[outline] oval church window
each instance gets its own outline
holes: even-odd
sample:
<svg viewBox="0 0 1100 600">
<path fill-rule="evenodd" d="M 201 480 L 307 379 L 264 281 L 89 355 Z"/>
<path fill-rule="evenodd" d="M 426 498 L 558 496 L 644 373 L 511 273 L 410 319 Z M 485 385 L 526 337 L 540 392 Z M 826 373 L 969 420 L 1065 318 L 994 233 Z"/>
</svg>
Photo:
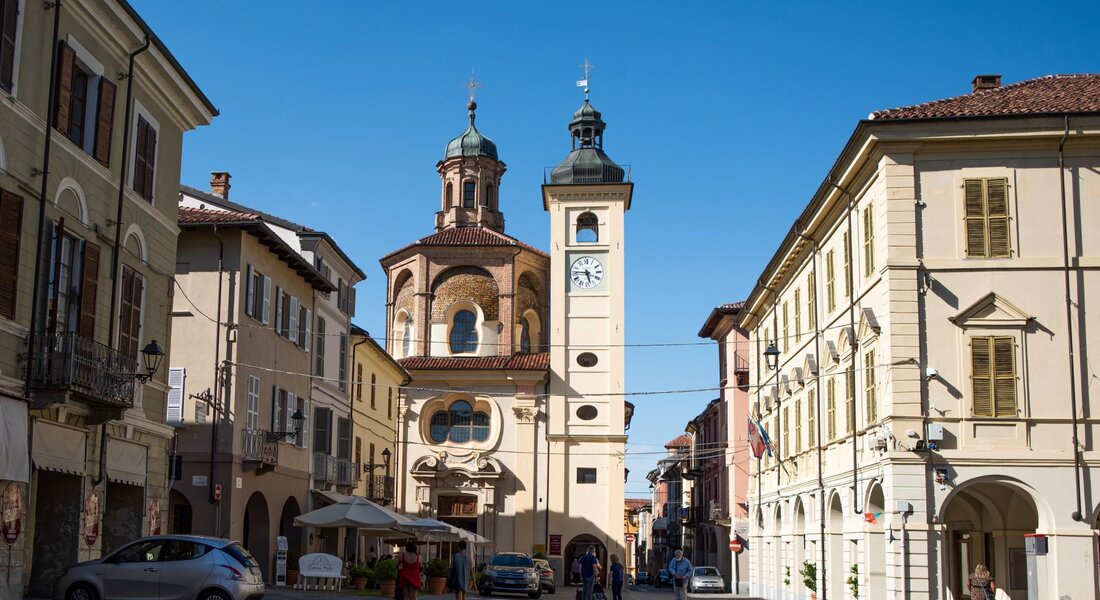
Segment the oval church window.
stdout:
<svg viewBox="0 0 1100 600">
<path fill-rule="evenodd" d="M 594 419 L 598 416 L 598 410 L 595 406 L 589 405 L 583 405 L 577 409 L 576 414 L 581 420 L 590 421 Z"/>
<path fill-rule="evenodd" d="M 578 355 L 577 360 L 578 365 L 582 367 L 591 367 L 595 366 L 598 362 L 598 357 L 593 353 L 589 352 L 585 352 Z"/>
</svg>

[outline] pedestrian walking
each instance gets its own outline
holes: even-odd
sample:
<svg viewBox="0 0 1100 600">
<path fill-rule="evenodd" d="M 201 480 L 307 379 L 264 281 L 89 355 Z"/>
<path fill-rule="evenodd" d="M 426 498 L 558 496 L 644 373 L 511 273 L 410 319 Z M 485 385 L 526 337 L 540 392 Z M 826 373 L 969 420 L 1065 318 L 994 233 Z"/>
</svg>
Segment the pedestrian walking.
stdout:
<svg viewBox="0 0 1100 600">
<path fill-rule="evenodd" d="M 398 581 L 402 589 L 403 596 L 403 600 L 416 600 L 418 591 L 422 588 L 421 567 L 421 560 L 417 552 L 417 546 L 415 542 L 410 542 L 405 546 L 405 551 L 401 553 L 398 563 L 399 571 Z"/>
<path fill-rule="evenodd" d="M 971 600 L 995 600 L 995 595 L 996 585 L 990 572 L 984 565 L 979 563 L 975 567 L 974 571 L 969 578 L 969 588 Z"/>
<path fill-rule="evenodd" d="M 582 600 L 592 600 L 593 586 L 596 579 L 599 575 L 601 570 L 601 566 L 598 558 L 595 553 L 595 547 L 590 545 L 585 555 L 580 558 L 580 572 L 583 589 Z"/>
<path fill-rule="evenodd" d="M 579 585 L 581 580 L 581 575 L 580 556 L 575 556 L 571 566 L 571 579 L 573 585 Z"/>
<path fill-rule="evenodd" d="M 366 567 L 373 569 L 377 562 L 377 557 L 374 546 L 370 546 L 366 558 Z"/>
<path fill-rule="evenodd" d="M 458 551 L 452 555 L 449 576 L 449 582 L 455 594 L 456 600 L 466 600 L 467 590 L 474 591 L 474 577 L 473 564 L 466 552 L 468 545 L 465 540 L 458 541 Z"/>
<path fill-rule="evenodd" d="M 609 569 L 611 577 L 611 584 L 613 595 L 613 600 L 623 600 L 622 595 L 622 589 L 624 584 L 625 574 L 625 569 L 617 554 L 612 554 L 610 557 L 611 564 Z"/>
<path fill-rule="evenodd" d="M 687 580 L 691 573 L 693 568 L 689 560 L 684 558 L 682 549 L 677 549 L 674 554 L 674 558 L 669 564 L 668 569 L 672 578 L 673 588 L 676 600 L 686 600 L 686 588 Z"/>
</svg>

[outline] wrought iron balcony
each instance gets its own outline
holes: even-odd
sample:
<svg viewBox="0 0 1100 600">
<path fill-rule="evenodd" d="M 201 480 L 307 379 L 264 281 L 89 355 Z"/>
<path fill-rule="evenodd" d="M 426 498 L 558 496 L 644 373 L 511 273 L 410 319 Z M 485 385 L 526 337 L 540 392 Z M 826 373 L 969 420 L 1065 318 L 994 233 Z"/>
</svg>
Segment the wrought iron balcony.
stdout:
<svg viewBox="0 0 1100 600">
<path fill-rule="evenodd" d="M 254 466 L 261 470 L 268 468 L 273 468 L 278 465 L 279 449 L 279 442 L 271 437 L 268 431 L 260 430 L 243 430 L 243 437 L 242 458 L 244 463 Z"/>
<path fill-rule="evenodd" d="M 394 478 L 390 476 L 366 474 L 366 498 L 380 504 L 386 505 L 392 503 L 394 496 Z"/>
<path fill-rule="evenodd" d="M 34 390 L 48 392 L 36 400 L 32 399 L 32 405 L 39 408 L 54 402 L 64 401 L 63 393 L 72 393 L 100 409 L 121 410 L 134 406 L 135 378 L 138 364 L 136 359 L 92 340 L 79 336 L 75 332 L 51 333 L 42 332 L 36 335 L 34 347 L 30 352 L 28 367 L 31 385 Z M 61 397 L 49 394 L 49 392 L 60 393 Z"/>
<path fill-rule="evenodd" d="M 358 465 L 348 460 L 335 457 L 325 453 L 314 452 L 313 457 L 313 481 L 341 486 L 353 486 L 357 484 L 359 475 Z"/>
</svg>

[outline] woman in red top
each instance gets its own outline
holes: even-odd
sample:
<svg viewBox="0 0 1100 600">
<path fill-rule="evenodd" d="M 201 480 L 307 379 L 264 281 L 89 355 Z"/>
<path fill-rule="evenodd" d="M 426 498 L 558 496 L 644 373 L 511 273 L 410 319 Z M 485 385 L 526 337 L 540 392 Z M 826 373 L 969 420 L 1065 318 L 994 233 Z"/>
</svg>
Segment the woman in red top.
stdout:
<svg viewBox="0 0 1100 600">
<path fill-rule="evenodd" d="M 409 542 L 400 556 L 398 562 L 398 567 L 399 571 L 398 582 L 402 586 L 403 594 L 403 600 L 416 600 L 417 596 L 417 591 L 421 589 L 422 585 L 421 580 L 421 563 L 420 558 L 417 552 L 417 546 L 415 542 Z"/>
</svg>

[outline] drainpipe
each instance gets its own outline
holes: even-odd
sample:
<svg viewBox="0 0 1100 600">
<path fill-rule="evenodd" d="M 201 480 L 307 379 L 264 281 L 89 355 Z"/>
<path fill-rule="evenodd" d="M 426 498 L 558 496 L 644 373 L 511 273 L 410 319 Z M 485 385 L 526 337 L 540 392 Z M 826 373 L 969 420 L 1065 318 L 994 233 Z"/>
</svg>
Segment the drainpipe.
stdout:
<svg viewBox="0 0 1100 600">
<path fill-rule="evenodd" d="M 825 555 L 825 491 L 823 477 L 823 449 L 824 441 L 822 437 L 821 418 L 821 403 L 822 397 L 821 376 L 816 376 L 815 381 L 816 394 L 815 411 L 817 470 L 817 480 L 820 499 L 818 503 L 819 513 L 819 533 L 820 537 L 818 547 L 820 555 L 821 573 L 821 582 L 827 581 L 827 563 Z M 810 242 L 813 246 L 812 258 L 813 278 L 811 282 L 813 303 L 815 365 L 820 373 L 820 320 L 818 310 L 818 296 L 816 288 L 816 278 L 819 272 L 817 263 L 819 250 L 817 240 L 802 233 L 798 233 L 801 238 Z M 822 600 L 828 600 L 827 585 L 822 585 Z M 801 229 L 800 224 L 796 222 L 795 229 Z"/>
<path fill-rule="evenodd" d="M 219 359 L 222 324 L 222 315 L 224 268 L 224 243 L 219 234 L 218 228 L 215 224 L 213 232 L 219 244 L 217 306 L 215 326 L 215 348 L 214 357 L 215 367 L 214 400 L 211 408 L 213 413 L 211 435 L 208 487 L 208 502 L 214 506 L 216 516 L 220 516 L 220 507 L 216 505 L 218 501 L 214 499 L 215 479 L 215 464 L 218 438 L 219 414 L 219 399 L 221 388 L 219 383 L 223 375 Z M 215 536 L 221 535 L 219 531 L 215 530 Z"/>
<path fill-rule="evenodd" d="M 51 61 L 49 80 L 48 103 L 45 111 L 46 117 L 45 137 L 41 173 L 42 178 L 39 197 L 37 244 L 33 283 L 31 313 L 31 324 L 28 334 L 28 361 L 24 385 L 24 396 L 30 398 L 33 365 L 39 317 L 38 307 L 41 295 L 42 257 L 49 255 L 45 248 L 45 231 L 47 194 L 49 170 L 49 164 L 54 126 L 57 89 L 57 72 L 61 0 L 55 0 L 53 4 L 54 14 Z"/>
<path fill-rule="evenodd" d="M 1076 509 L 1071 515 L 1074 521 L 1083 521 L 1081 493 L 1081 460 L 1078 433 L 1079 424 L 1076 395 L 1075 356 L 1072 326 L 1073 306 L 1070 281 L 1071 273 L 1068 234 L 1068 220 L 1066 202 L 1064 147 L 1069 137 L 1068 114 L 1064 118 L 1064 133 L 1059 143 L 1058 155 L 1060 185 L 1064 272 L 1065 307 L 1067 323 L 1067 341 L 1071 411 L 1072 419 L 1072 448 L 1074 459 L 1074 476 Z"/>
<path fill-rule="evenodd" d="M 543 402 L 547 410 L 544 411 L 546 418 L 544 426 L 544 436 L 546 440 L 546 470 L 545 474 L 546 486 L 544 490 L 545 499 L 544 512 L 545 544 L 549 552 L 549 537 L 550 513 L 549 504 L 551 461 L 552 457 L 551 448 L 549 437 L 549 412 L 550 384 L 547 380 L 543 385 L 544 389 Z"/>
</svg>

